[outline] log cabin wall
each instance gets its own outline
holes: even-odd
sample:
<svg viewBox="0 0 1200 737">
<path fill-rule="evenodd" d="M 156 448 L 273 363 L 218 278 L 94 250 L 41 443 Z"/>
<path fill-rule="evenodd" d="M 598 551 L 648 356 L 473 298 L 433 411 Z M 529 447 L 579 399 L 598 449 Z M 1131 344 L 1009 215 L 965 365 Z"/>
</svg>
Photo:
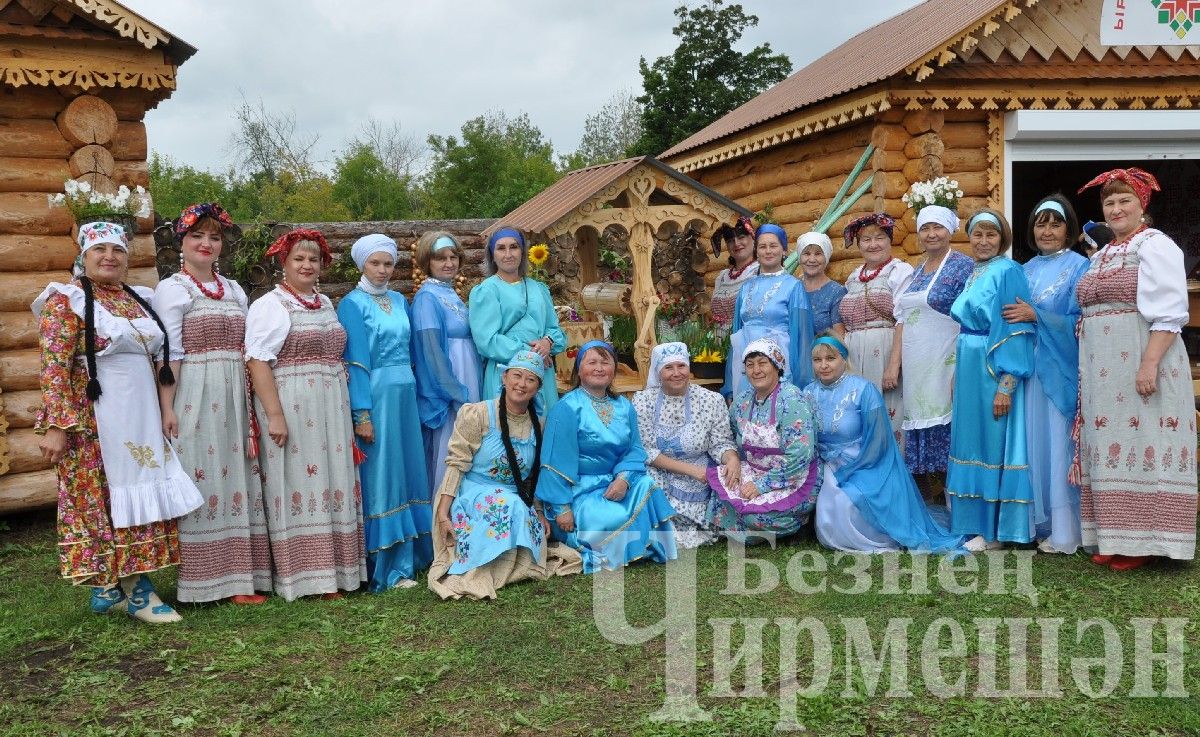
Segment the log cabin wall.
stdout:
<svg viewBox="0 0 1200 737">
<path fill-rule="evenodd" d="M 114 0 L 46 0 L 34 3 L 0 0 L 0 43 L 6 50 L 0 57 L 0 514 L 53 505 L 56 495 L 55 472 L 40 454 L 33 426 L 41 401 L 39 386 L 39 329 L 29 303 L 52 281 L 67 281 L 78 250 L 73 239 L 74 223 L 66 207 L 49 207 L 48 196 L 62 191 L 66 179 L 87 181 L 100 191 L 114 191 L 120 185 L 148 187 L 146 112 L 174 92 L 176 68 L 196 51 Z M 151 218 L 145 218 L 131 243 L 129 283 L 151 286 L 157 283 Z"/>
</svg>

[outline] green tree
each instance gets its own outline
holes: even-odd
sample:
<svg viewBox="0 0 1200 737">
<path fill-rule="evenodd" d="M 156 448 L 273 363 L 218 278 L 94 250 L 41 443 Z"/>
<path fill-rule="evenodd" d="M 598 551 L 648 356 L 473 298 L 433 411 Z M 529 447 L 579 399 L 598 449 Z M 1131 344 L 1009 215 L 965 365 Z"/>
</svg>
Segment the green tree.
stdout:
<svg viewBox="0 0 1200 737">
<path fill-rule="evenodd" d="M 164 218 L 173 219 L 186 207 L 195 203 L 217 201 L 228 207 L 230 192 L 227 179 L 222 176 L 177 163 L 169 157 L 153 151 L 148 165 L 151 193 L 155 211 Z"/>
<path fill-rule="evenodd" d="M 409 194 L 409 178 L 399 175 L 385 165 L 372 146 L 361 142 L 354 142 L 336 161 L 331 195 L 336 202 L 344 206 L 353 220 L 398 220 L 408 218 L 412 213 L 412 199 Z"/>
<path fill-rule="evenodd" d="M 634 148 L 643 134 L 643 107 L 631 90 L 623 89 L 614 94 L 597 112 L 587 117 L 584 124 L 584 131 L 578 150 L 562 159 L 563 168 L 569 170 L 586 167 L 621 159 L 627 156 L 627 152 Z"/>
<path fill-rule="evenodd" d="M 258 219 L 267 222 L 331 222 L 348 221 L 354 219 L 346 206 L 336 200 L 333 193 L 334 185 L 329 178 L 319 175 L 301 179 L 295 177 L 289 172 L 284 172 L 276 178 L 263 183 L 258 190 L 259 206 Z"/>
<path fill-rule="evenodd" d="M 511 119 L 502 112 L 492 112 L 468 121 L 461 127 L 461 141 L 454 136 L 429 135 L 428 144 L 432 153 L 430 169 L 424 181 L 424 195 L 430 216 L 449 218 L 471 218 L 502 217 L 555 181 L 560 175 L 554 164 L 552 146 L 525 113 Z"/>
<path fill-rule="evenodd" d="M 674 10 L 678 21 L 672 32 L 680 40 L 672 56 L 658 58 L 650 65 L 643 56 L 638 63 L 643 82 L 643 94 L 636 99 L 644 106 L 642 118 L 644 131 L 631 153 L 657 155 L 786 78 L 791 70 L 791 62 L 785 54 L 773 54 L 769 42 L 758 46 L 746 54 L 733 48 L 748 29 L 758 25 L 758 16 L 745 14 L 740 3 L 723 7 L 723 0 L 711 0 L 694 10 L 682 5 Z"/>
</svg>

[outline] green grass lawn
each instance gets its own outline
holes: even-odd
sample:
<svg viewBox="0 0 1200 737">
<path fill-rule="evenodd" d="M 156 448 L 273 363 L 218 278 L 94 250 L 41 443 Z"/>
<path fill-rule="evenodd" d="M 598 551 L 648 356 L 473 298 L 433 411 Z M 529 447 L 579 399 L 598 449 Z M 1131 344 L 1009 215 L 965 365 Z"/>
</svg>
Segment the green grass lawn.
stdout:
<svg viewBox="0 0 1200 737">
<path fill-rule="evenodd" d="M 655 723 L 648 716 L 663 704 L 665 646 L 661 636 L 641 645 L 617 645 L 604 640 L 593 621 L 593 581 L 584 576 L 511 586 L 494 602 L 441 602 L 425 588 L 288 603 L 274 598 L 261 607 L 182 606 L 182 625 L 154 627 L 87 612 L 87 591 L 58 580 L 52 513 L 10 518 L 0 531 L 0 735 L 493 735 L 770 735 L 779 717 L 779 683 L 809 683 L 815 675 L 829 675 L 827 689 L 796 701 L 796 716 L 812 735 L 1053 735 L 1200 735 L 1200 667 L 1196 613 L 1200 611 L 1200 564 L 1163 564 L 1128 574 L 1095 567 L 1085 556 L 1037 556 L 1032 563 L 1037 606 L 1023 595 L 951 594 L 940 588 L 932 570 L 929 593 L 882 593 L 882 558 L 872 560 L 872 590 L 866 594 L 799 593 L 786 586 L 755 596 L 725 595 L 728 555 L 722 546 L 699 551 L 697 577 L 699 702 L 712 720 L 690 724 Z M 1059 696 L 977 698 L 980 664 L 996 660 L 1003 688 L 1010 660 L 1004 629 L 996 648 L 980 643 L 978 618 L 1061 618 Z M 814 674 L 811 640 L 799 637 L 797 674 L 780 676 L 780 629 L 769 622 L 762 632 L 762 696 L 723 696 L 713 683 L 730 654 L 715 649 L 711 618 L 732 618 L 733 651 L 747 639 L 739 618 L 819 619 L 831 633 L 832 671 Z M 1183 684 L 1188 696 L 1134 698 L 1134 617 L 1186 619 Z M 863 618 L 877 648 L 890 619 L 911 618 L 907 666 L 909 697 L 887 697 L 889 667 L 870 696 L 862 666 L 846 668 L 845 618 Z M 923 680 L 920 644 L 930 622 L 948 617 L 962 624 L 967 656 L 943 662 L 948 682 L 965 673 L 966 695 L 938 698 Z M 1070 663 L 1104 653 L 1103 638 L 1096 629 L 1077 639 L 1077 621 L 1098 616 L 1112 622 L 1123 647 L 1120 679 L 1111 696 L 1091 699 L 1076 688 Z M 650 626 L 664 616 L 664 567 L 636 564 L 626 577 L 626 612 L 631 623 Z M 814 541 L 749 554 L 772 562 L 781 572 L 797 550 L 819 550 Z M 1025 663 L 1034 689 L 1045 659 L 1034 627 Z M 174 598 L 174 574 L 153 576 L 164 599 Z M 848 586 L 853 578 L 838 567 L 826 577 L 830 588 Z M 731 678 L 734 693 L 745 687 L 746 668 L 738 666 Z M 1166 687 L 1166 668 L 1155 667 L 1153 689 Z M 1167 639 L 1159 627 L 1152 644 L 1161 652 Z"/>
</svg>

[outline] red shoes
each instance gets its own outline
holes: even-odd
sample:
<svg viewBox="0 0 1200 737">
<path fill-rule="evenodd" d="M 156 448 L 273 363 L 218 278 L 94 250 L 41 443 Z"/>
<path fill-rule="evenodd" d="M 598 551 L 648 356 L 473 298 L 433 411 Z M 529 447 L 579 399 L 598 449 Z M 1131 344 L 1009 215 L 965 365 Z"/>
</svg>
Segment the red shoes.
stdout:
<svg viewBox="0 0 1200 737">
<path fill-rule="evenodd" d="M 1122 556 L 1118 555 L 1113 557 L 1113 559 L 1109 566 L 1112 570 L 1123 571 L 1133 570 L 1142 567 L 1151 560 L 1151 556 Z"/>
<path fill-rule="evenodd" d="M 260 605 L 266 602 L 268 598 L 264 595 L 258 594 L 254 594 L 250 595 L 235 595 L 229 598 L 231 603 L 237 605 Z"/>
<path fill-rule="evenodd" d="M 1096 553 L 1091 556 L 1091 561 L 1098 565 L 1108 565 L 1116 556 Z"/>
</svg>

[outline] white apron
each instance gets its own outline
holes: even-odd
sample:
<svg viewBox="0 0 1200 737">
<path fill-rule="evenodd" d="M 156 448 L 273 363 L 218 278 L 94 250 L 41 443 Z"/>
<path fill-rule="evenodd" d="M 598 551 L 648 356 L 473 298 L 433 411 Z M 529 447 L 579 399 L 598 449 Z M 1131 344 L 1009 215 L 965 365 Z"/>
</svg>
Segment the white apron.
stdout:
<svg viewBox="0 0 1200 737">
<path fill-rule="evenodd" d="M 903 284 L 896 298 L 896 314 L 903 317 L 902 360 L 903 429 L 907 431 L 929 428 L 949 423 L 951 419 L 952 399 L 949 389 L 954 381 L 956 343 L 960 330 L 959 324 L 948 315 L 939 312 L 928 303 L 929 291 L 937 281 L 951 254 L 946 255 L 923 291 L 908 293 L 907 288 L 924 267 L 918 268 Z"/>
</svg>

